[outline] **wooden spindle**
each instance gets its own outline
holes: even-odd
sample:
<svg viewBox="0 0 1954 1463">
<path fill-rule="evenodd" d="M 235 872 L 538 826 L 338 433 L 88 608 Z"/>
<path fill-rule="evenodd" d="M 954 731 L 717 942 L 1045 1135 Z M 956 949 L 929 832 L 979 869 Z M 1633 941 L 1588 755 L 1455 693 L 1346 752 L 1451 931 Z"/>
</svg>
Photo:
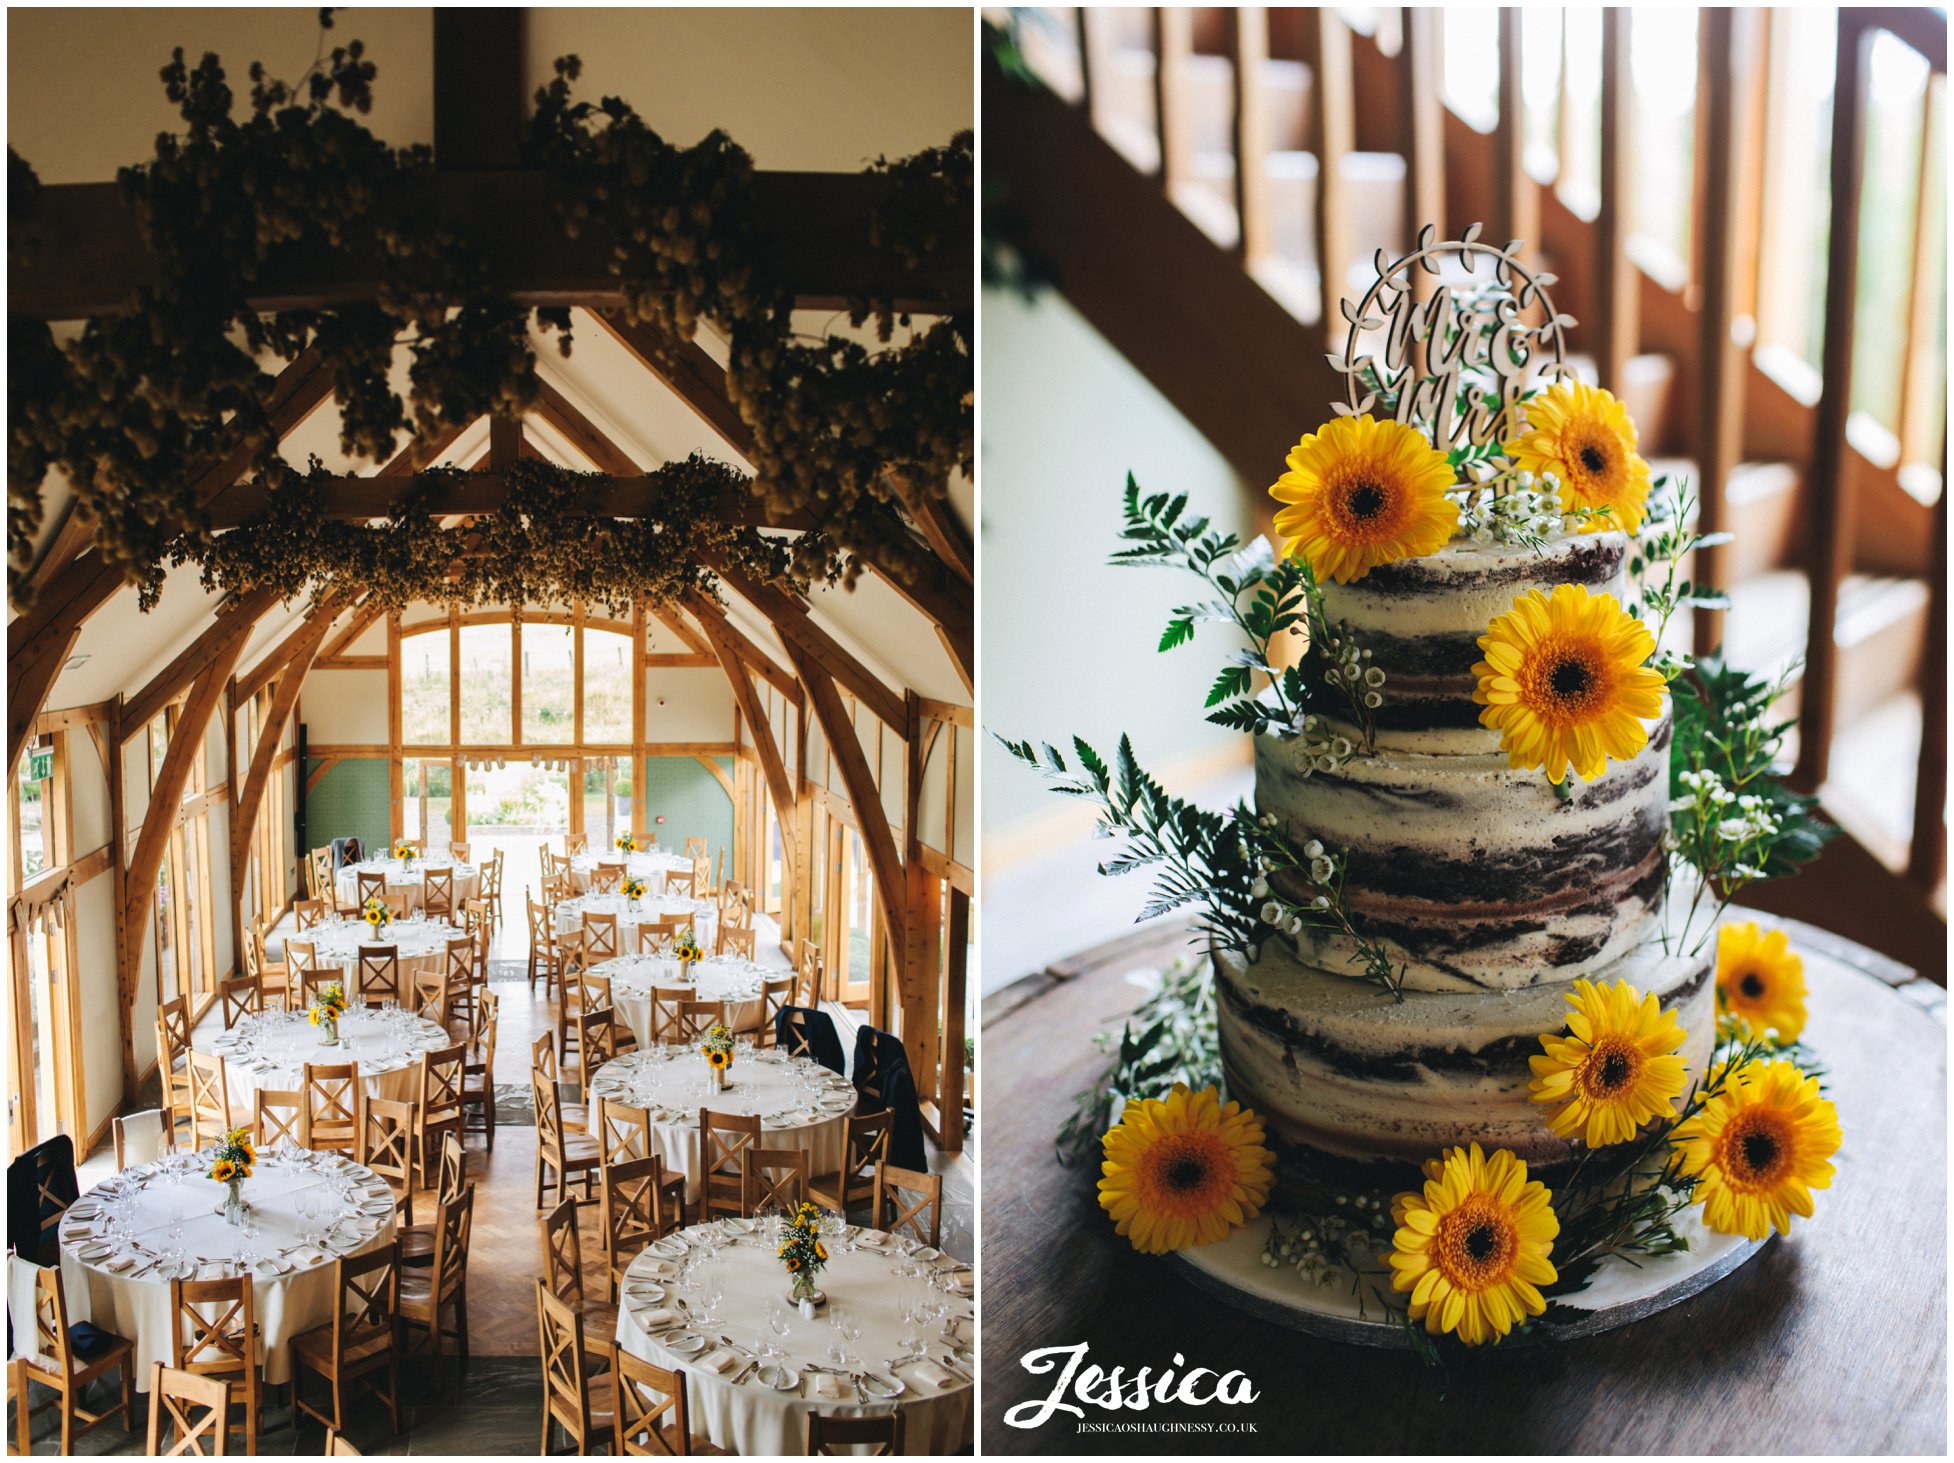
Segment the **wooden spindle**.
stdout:
<svg viewBox="0 0 1954 1463">
<path fill-rule="evenodd" d="M 1315 229 L 1316 256 L 1321 274 L 1321 325 L 1335 336 L 1341 329 L 1338 306 L 1349 277 L 1351 222 L 1344 161 L 1354 148 L 1355 118 L 1353 63 L 1349 28 L 1331 7 L 1319 7 L 1304 11 L 1305 50 L 1313 75 L 1313 130 L 1318 166 Z"/>
<path fill-rule="evenodd" d="M 1529 262 L 1538 258 L 1539 230 L 1539 200 L 1537 190 L 1526 170 L 1526 126 L 1523 79 L 1522 8 L 1508 5 L 1499 9 L 1499 117 L 1495 132 L 1494 165 L 1495 207 L 1494 227 L 1500 243 L 1518 239 L 1526 244 L 1520 256 Z"/>
<path fill-rule="evenodd" d="M 1412 244 L 1423 225 L 1434 224 L 1440 238 L 1450 237 L 1445 223 L 1444 150 L 1444 120 L 1440 81 L 1441 32 L 1439 11 L 1431 7 L 1404 7 L 1401 18 L 1402 46 L 1398 70 L 1407 177 L 1404 199 L 1403 237 L 1407 245 Z M 1414 272 L 1414 286 L 1425 299 L 1436 280 L 1420 269 Z"/>
<path fill-rule="evenodd" d="M 1637 273 L 1626 252 L 1634 171 L 1632 114 L 1634 93 L 1630 64 L 1630 10 L 1616 5 L 1603 11 L 1600 112 L 1599 211 L 1595 227 L 1596 351 L 1601 384 L 1617 392 L 1622 386 L 1627 361 L 1636 353 L 1638 320 Z"/>
<path fill-rule="evenodd" d="M 1944 373 L 1936 371 L 1936 315 L 1943 308 L 1941 287 L 1946 268 L 1945 191 L 1945 74 L 1930 73 L 1922 102 L 1920 163 L 1906 333 L 1903 354 L 1897 430 L 1903 463 L 1929 462 L 1936 409 L 1945 403 L 1946 387 Z"/>
<path fill-rule="evenodd" d="M 1742 447 L 1745 363 L 1734 336 L 1744 267 L 1744 202 L 1748 194 L 1749 129 L 1761 44 L 1762 12 L 1718 7 L 1703 10 L 1703 84 L 1698 93 L 1698 109 L 1704 120 L 1702 212 L 1698 216 L 1703 304 L 1698 318 L 1699 385 L 1694 435 L 1698 466 L 1699 527 L 1706 535 L 1725 531 L 1727 490 Z M 1718 647 L 1723 637 L 1723 612 L 1699 607 L 1694 613 L 1694 645 L 1700 654 Z M 1727 589 L 1728 546 L 1718 545 L 1701 550 L 1695 574 L 1698 581 Z"/>
<path fill-rule="evenodd" d="M 1237 254 L 1247 268 L 1254 269 L 1271 254 L 1267 161 L 1270 131 L 1265 77 L 1269 55 L 1268 13 L 1266 7 L 1241 7 L 1228 11 L 1235 71 L 1233 134 L 1235 157 L 1235 199 L 1239 223 Z"/>
<path fill-rule="evenodd" d="M 1152 12 L 1156 62 L 1155 77 L 1156 126 L 1159 149 L 1159 181 L 1170 199 L 1188 178 L 1191 140 L 1186 91 L 1187 63 L 1193 51 L 1193 11 L 1184 7 L 1157 7 Z"/>
<path fill-rule="evenodd" d="M 1074 39 L 1078 54 L 1081 84 L 1080 103 L 1088 120 L 1096 124 L 1094 109 L 1096 92 L 1095 79 L 1098 58 L 1094 55 L 1090 7 L 1080 6 L 1073 9 Z"/>
<path fill-rule="evenodd" d="M 1945 425 L 1943 421 L 1939 455 L 1943 490 L 1935 505 L 1926 631 L 1920 678 L 1922 721 L 1907 877 L 1925 895 L 1931 896 L 1947 874 L 1945 810 L 1948 788 L 1947 640 L 1949 511 L 1946 484 L 1947 462 Z"/>
<path fill-rule="evenodd" d="M 1800 753 L 1793 780 L 1801 789 L 1816 790 L 1826 779 L 1836 717 L 1835 698 L 1838 680 L 1837 617 L 1841 586 L 1852 565 L 1855 497 L 1846 469 L 1859 246 L 1859 227 L 1866 129 L 1869 32 L 1850 8 L 1838 11 L 1830 168 L 1831 193 L 1821 392 L 1817 408 L 1810 482 L 1806 485 L 1812 526 L 1805 551 L 1810 590 L 1805 673 L 1800 712 Z"/>
</svg>

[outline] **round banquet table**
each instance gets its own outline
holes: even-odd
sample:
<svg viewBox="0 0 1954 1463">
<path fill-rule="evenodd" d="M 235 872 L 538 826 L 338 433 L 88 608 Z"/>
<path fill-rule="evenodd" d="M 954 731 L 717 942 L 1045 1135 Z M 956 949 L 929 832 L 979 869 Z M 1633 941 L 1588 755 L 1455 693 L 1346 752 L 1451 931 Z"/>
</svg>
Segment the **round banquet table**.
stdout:
<svg viewBox="0 0 1954 1463">
<path fill-rule="evenodd" d="M 1118 1239 L 1096 1201 L 1097 1164 L 1063 1168 L 1052 1159 L 1052 1137 L 1107 1061 L 1086 1034 L 1118 1023 L 1146 992 L 1128 976 L 1194 956 L 1194 933 L 1173 923 L 1067 958 L 1062 969 L 1001 990 L 985 1002 L 986 1090 L 1012 1094 L 1012 1121 L 990 1127 L 984 1157 L 985 1386 L 983 1442 L 989 1453 L 1073 1452 L 1105 1443 L 1062 1414 L 1031 1430 L 1005 1424 L 1011 1408 L 1050 1396 L 1057 1373 L 1031 1374 L 1019 1358 L 1044 1346 L 1090 1347 L 1080 1366 L 1162 1367 L 1180 1350 L 1190 1366 L 1245 1370 L 1260 1397 L 1251 1407 L 1165 1405 L 1143 1415 L 1149 1424 L 1250 1425 L 1261 1440 L 1308 1436 L 1315 1452 L 1415 1454 L 1946 1453 L 1947 996 L 1943 987 L 1864 947 L 1807 924 L 1744 910 L 1730 916 L 1786 927 L 1809 984 L 1807 1039 L 1845 1133 L 1832 1186 L 1814 1193 L 1815 1213 L 1702 1294 L 1629 1326 L 1548 1349 L 1489 1347 L 1447 1380 L 1406 1352 L 1350 1346 L 1300 1334 L 1228 1306 Z M 1121 1443 L 1136 1450 L 1182 1450 L 1185 1436 L 1168 1430 Z M 1795 898 L 1803 874 L 1771 892 Z M 1126 1416 L 1087 1408 L 1089 1422 Z"/>
<path fill-rule="evenodd" d="M 384 1100 L 411 1101 L 416 1097 L 421 1053 L 453 1045 L 454 1039 L 441 1025 L 406 1010 L 352 1007 L 339 1020 L 339 1045 L 324 1045 L 305 1011 L 272 1012 L 244 1017 L 235 1028 L 209 1039 L 207 1049 L 223 1058 L 233 1107 L 250 1108 L 253 1094 L 259 1088 L 295 1090 L 303 1083 L 303 1066 L 357 1062 L 366 1095 Z"/>
<path fill-rule="evenodd" d="M 285 1148 L 261 1151 L 255 1171 L 241 1192 L 261 1231 L 252 1239 L 220 1217 L 224 1188 L 205 1177 L 209 1162 L 201 1155 L 176 1155 L 130 1169 L 94 1187 L 67 1210 L 59 1230 L 63 1284 L 71 1308 L 97 1326 L 134 1341 L 138 1377 L 146 1380 L 152 1362 L 171 1363 L 168 1236 L 173 1214 L 182 1216 L 185 1256 L 196 1261 L 181 1278 L 226 1278 L 240 1272 L 240 1245 L 255 1244 L 258 1261 L 250 1267 L 265 1380 L 276 1385 L 289 1381 L 290 1338 L 333 1318 L 337 1257 L 361 1254 L 392 1241 L 396 1226 L 393 1192 L 384 1180 L 342 1156 Z M 334 1221 L 323 1247 L 304 1246 L 296 1198 L 303 1188 L 334 1194 Z M 114 1235 L 100 1235 L 105 1219 L 119 1205 L 129 1211 L 112 1219 Z M 183 1179 L 171 1182 L 172 1164 Z"/>
<path fill-rule="evenodd" d="M 453 907 L 459 911 L 464 900 L 479 897 L 479 869 L 475 866 L 437 857 L 433 859 L 418 859 L 409 864 L 392 858 L 372 859 L 343 866 L 335 877 L 335 890 L 342 907 L 358 903 L 358 873 L 384 873 L 388 891 L 405 893 L 410 910 L 421 908 L 424 902 L 426 873 L 429 868 L 453 870 Z"/>
<path fill-rule="evenodd" d="M 708 1108 L 716 1113 L 743 1116 L 758 1114 L 762 1120 L 762 1146 L 808 1149 L 810 1178 L 840 1170 L 848 1116 L 858 1097 L 847 1079 L 806 1058 L 789 1058 L 775 1051 L 754 1052 L 735 1059 L 725 1091 L 708 1092 L 706 1059 L 694 1045 L 681 1048 L 652 1048 L 618 1058 L 599 1068 L 590 1080 L 590 1101 L 644 1109 L 651 1119 L 651 1143 L 669 1172 L 685 1172 L 690 1202 L 700 1197 L 699 1111 Z M 599 1116 L 592 1113 L 593 1133 Z"/>
<path fill-rule="evenodd" d="M 623 860 L 628 875 L 645 880 L 650 888 L 662 892 L 664 876 L 669 872 L 689 874 L 693 867 L 692 860 L 678 853 L 651 849 L 620 856 L 614 850 L 604 854 L 581 854 L 572 856 L 568 861 L 572 887 L 579 893 L 586 893 L 590 890 L 596 866 L 600 863 L 616 863 Z"/>
<path fill-rule="evenodd" d="M 356 967 L 361 946 L 390 946 L 396 950 L 400 969 L 401 1000 L 411 1001 L 413 980 L 420 975 L 445 973 L 447 941 L 465 936 L 465 930 L 440 920 L 394 919 L 377 933 L 362 920 L 325 920 L 288 938 L 312 941 L 320 966 L 335 966 L 352 973 Z M 348 998 L 353 999 L 357 993 L 348 988 Z"/>
<path fill-rule="evenodd" d="M 811 1319 L 790 1310 L 788 1334 L 776 1339 L 766 1319 L 769 1300 L 786 1297 L 790 1284 L 759 1221 L 723 1221 L 720 1232 L 730 1235 L 708 1259 L 710 1225 L 693 1226 L 640 1253 L 625 1272 L 616 1335 L 623 1350 L 656 1366 L 684 1370 L 693 1428 L 730 1453 L 753 1456 L 804 1453 L 809 1413 L 859 1416 L 904 1412 L 908 1454 L 953 1454 L 971 1446 L 972 1386 L 951 1367 L 969 1374 L 973 1310 L 968 1269 L 909 1240 L 850 1226 L 827 1242 L 831 1257 L 818 1279 L 830 1302 Z M 860 1323 L 861 1335 L 849 1345 L 856 1363 L 846 1368 L 903 1383 L 896 1399 L 864 1402 L 849 1379 L 809 1368 L 835 1365 L 828 1347 L 839 1339 L 828 1318 L 839 1303 Z M 887 1363 L 902 1354 L 904 1296 L 934 1283 L 948 1305 L 948 1318 L 925 1323 L 928 1358 L 892 1367 Z M 768 1340 L 777 1343 L 798 1383 L 781 1390 L 763 1383 L 748 1363 Z M 724 1294 L 711 1323 L 701 1320 L 704 1280 L 718 1278 Z M 705 1338 L 704 1349 L 694 1349 L 687 1335 Z M 922 1276 L 900 1274 L 905 1267 L 920 1267 Z"/>
<path fill-rule="evenodd" d="M 617 916 L 618 955 L 636 952 L 638 925 L 680 914 L 692 919 L 695 938 L 703 951 L 711 954 L 717 933 L 718 911 L 712 901 L 648 894 L 633 902 L 620 894 L 590 894 L 560 900 L 556 907 L 556 930 L 561 937 L 581 931 L 583 913 L 608 913 Z"/>
<path fill-rule="evenodd" d="M 762 985 L 766 974 L 760 967 L 737 957 L 714 958 L 691 963 L 687 979 L 680 978 L 680 963 L 666 956 L 624 955 L 593 965 L 589 973 L 610 979 L 612 1008 L 632 1031 L 641 1047 L 652 1045 L 652 1012 L 659 992 L 671 1000 L 718 1001 L 726 1003 L 726 1024 L 736 1032 L 758 1031 L 763 1019 Z"/>
</svg>

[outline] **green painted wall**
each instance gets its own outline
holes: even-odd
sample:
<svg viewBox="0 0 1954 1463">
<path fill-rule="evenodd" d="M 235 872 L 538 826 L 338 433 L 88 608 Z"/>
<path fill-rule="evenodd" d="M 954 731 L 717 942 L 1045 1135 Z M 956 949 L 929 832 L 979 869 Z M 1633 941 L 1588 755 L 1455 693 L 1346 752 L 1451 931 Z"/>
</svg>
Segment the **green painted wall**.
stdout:
<svg viewBox="0 0 1954 1463">
<path fill-rule="evenodd" d="M 385 758 L 343 759 L 330 768 L 307 797 L 307 837 L 310 847 L 322 847 L 337 837 L 358 836 L 368 850 L 383 851 L 391 834 L 389 765 Z M 317 760 L 307 759 L 307 775 L 317 768 Z"/>
<path fill-rule="evenodd" d="M 657 834 L 659 846 L 682 850 L 686 837 L 705 837 L 711 858 L 717 859 L 722 848 L 730 852 L 733 835 L 733 804 L 720 783 L 700 762 L 689 756 L 647 758 L 646 809 L 648 827 Z M 730 776 L 734 760 L 725 757 L 714 759 Z M 661 814 L 665 821 L 661 825 L 655 821 Z"/>
</svg>

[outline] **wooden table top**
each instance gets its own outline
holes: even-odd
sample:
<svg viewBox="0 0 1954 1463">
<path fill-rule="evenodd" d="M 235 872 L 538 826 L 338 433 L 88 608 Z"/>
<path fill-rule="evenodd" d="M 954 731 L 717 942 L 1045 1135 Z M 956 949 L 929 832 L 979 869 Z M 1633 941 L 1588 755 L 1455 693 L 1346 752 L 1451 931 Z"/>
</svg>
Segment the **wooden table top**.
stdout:
<svg viewBox="0 0 1954 1463">
<path fill-rule="evenodd" d="M 1183 931 L 1142 931 L 996 993 L 985 1005 L 981 1065 L 989 1115 L 983 1153 L 983 1445 L 988 1452 L 1183 1452 L 1203 1446 L 1183 1430 L 1080 1433 L 1080 1420 L 1060 1415 L 1032 1430 L 1004 1425 L 1009 1408 L 1050 1395 L 1057 1372 L 1032 1376 L 1019 1359 L 1035 1349 L 1089 1343 L 1086 1364 L 1158 1371 L 1183 1353 L 1186 1367 L 1244 1370 L 1260 1396 L 1251 1406 L 1154 1406 L 1143 1412 L 1087 1410 L 1086 1423 L 1228 1425 L 1208 1443 L 1225 1452 L 1802 1453 L 1946 1452 L 1946 992 L 1880 956 L 1813 928 L 1782 920 L 1804 958 L 1810 991 L 1809 1044 L 1830 1069 L 1826 1082 L 1845 1133 L 1833 1187 L 1816 1195 L 1816 1212 L 1728 1279 L 1654 1317 L 1607 1334 L 1550 1348 L 1484 1349 L 1453 1370 L 1449 1387 L 1410 1354 L 1337 1345 L 1247 1317 L 1209 1296 L 1117 1237 L 1095 1202 L 1096 1163 L 1067 1170 L 1053 1160 L 1052 1135 L 1104 1060 L 1086 1035 L 1118 1020 L 1144 993 L 1122 977 L 1139 967 L 1163 967 L 1190 950 Z"/>
</svg>

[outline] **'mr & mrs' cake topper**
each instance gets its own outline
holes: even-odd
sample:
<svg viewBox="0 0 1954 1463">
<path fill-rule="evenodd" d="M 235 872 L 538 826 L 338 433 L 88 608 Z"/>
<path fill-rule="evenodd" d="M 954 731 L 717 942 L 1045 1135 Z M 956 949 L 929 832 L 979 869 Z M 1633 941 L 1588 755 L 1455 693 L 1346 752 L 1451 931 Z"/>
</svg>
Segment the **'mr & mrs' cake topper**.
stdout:
<svg viewBox="0 0 1954 1463">
<path fill-rule="evenodd" d="M 1444 449 L 1497 445 L 1515 431 L 1522 393 L 1576 373 L 1566 360 L 1565 330 L 1574 318 L 1556 312 L 1546 290 L 1558 277 L 1528 269 L 1519 257 L 1523 241 L 1512 241 L 1502 249 L 1478 240 L 1481 226 L 1475 222 L 1458 241 L 1434 242 L 1435 227 L 1426 224 L 1411 252 L 1393 262 L 1380 248 L 1375 255 L 1376 281 L 1355 306 L 1346 298 L 1338 302 L 1349 327 L 1343 352 L 1327 359 L 1348 381 L 1348 401 L 1333 404 L 1338 416 L 1371 413 L 1423 428 Z M 1383 354 L 1359 353 L 1360 339 L 1382 330 Z M 1441 269 L 1449 259 L 1457 270 Z"/>
</svg>

